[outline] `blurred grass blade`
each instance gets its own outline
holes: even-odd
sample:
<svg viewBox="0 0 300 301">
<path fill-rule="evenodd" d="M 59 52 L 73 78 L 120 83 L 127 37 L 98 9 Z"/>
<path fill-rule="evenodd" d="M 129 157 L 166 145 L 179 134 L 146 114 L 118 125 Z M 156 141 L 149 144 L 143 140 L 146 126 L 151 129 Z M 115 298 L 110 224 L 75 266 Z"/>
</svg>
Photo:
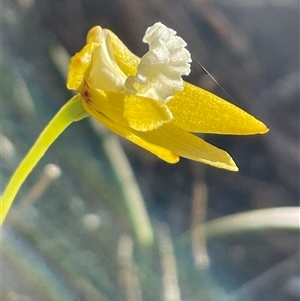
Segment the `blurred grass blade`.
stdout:
<svg viewBox="0 0 300 301">
<path fill-rule="evenodd" d="M 176 261 L 175 252 L 172 241 L 170 232 L 168 226 L 165 224 L 161 224 L 158 229 L 159 241 L 159 248 L 162 267 L 163 287 L 164 290 L 163 301 L 181 301 L 181 293 L 178 280 L 177 262 Z"/>
<path fill-rule="evenodd" d="M 142 193 L 141 192 L 134 174 L 127 157 L 117 137 L 113 134 L 107 131 L 104 131 L 104 137 L 102 137 L 105 150 L 114 171 L 123 195 L 124 200 L 130 220 L 138 242 L 144 246 L 148 246 L 152 245 L 154 238 L 153 230 Z M 97 124 L 95 124 L 95 125 L 98 130 Z"/>
<path fill-rule="evenodd" d="M 272 208 L 249 211 L 243 213 L 239 213 L 216 219 L 205 223 L 205 232 L 208 239 L 216 237 L 226 236 L 245 233 L 269 230 L 293 230 L 300 231 L 300 207 L 280 207 L 278 208 Z"/>
</svg>

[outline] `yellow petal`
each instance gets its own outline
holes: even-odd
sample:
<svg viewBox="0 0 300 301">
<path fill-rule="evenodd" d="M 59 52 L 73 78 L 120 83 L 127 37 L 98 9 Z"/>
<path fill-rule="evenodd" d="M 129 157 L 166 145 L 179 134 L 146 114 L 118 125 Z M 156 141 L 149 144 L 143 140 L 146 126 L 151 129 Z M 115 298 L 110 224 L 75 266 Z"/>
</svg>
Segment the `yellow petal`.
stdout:
<svg viewBox="0 0 300 301">
<path fill-rule="evenodd" d="M 169 163 L 176 163 L 179 161 L 179 157 L 168 149 L 156 145 L 148 142 L 144 140 L 138 136 L 134 134 L 133 130 L 128 126 L 116 123 L 114 121 L 95 109 L 93 106 L 88 104 L 84 102 L 83 104 L 89 114 L 109 129 L 113 132 L 121 136 L 143 148 L 152 153 L 161 159 Z M 121 121 L 121 115 L 119 119 Z"/>
<path fill-rule="evenodd" d="M 175 93 L 175 95 L 167 104 L 173 115 L 173 123 L 190 132 L 244 135 L 267 133 L 268 129 L 263 123 L 241 109 L 234 105 L 211 93 L 200 88 L 185 82 L 183 91 Z"/>
<path fill-rule="evenodd" d="M 115 58 L 119 66 L 124 73 L 128 76 L 133 75 L 131 76 L 136 75 L 137 71 L 137 67 L 140 62 L 140 58 L 131 52 L 123 43 L 113 32 L 108 29 L 104 30 L 109 34 L 108 38 L 110 41 L 114 51 Z"/>
<path fill-rule="evenodd" d="M 90 64 L 92 58 L 92 54 L 95 48 L 99 47 L 98 43 L 91 42 L 91 43 L 86 44 L 82 50 L 74 55 L 71 59 L 68 76 L 67 83 L 67 88 L 71 90 L 79 90 L 80 87 L 83 82 L 85 74 Z"/>
<path fill-rule="evenodd" d="M 174 153 L 182 157 L 214 166 L 215 167 L 227 169 L 233 171 L 237 171 L 238 169 L 235 163 L 228 153 L 206 142 L 202 139 L 196 136 L 185 131 L 171 122 L 166 124 L 165 124 L 156 130 L 149 132 L 142 132 L 138 133 L 139 137 L 151 143 L 167 148 Z"/>
<path fill-rule="evenodd" d="M 145 131 L 152 130 L 159 127 L 164 123 L 171 121 L 172 115 L 167 106 L 152 99 L 138 96 L 108 91 L 97 89 L 90 85 L 86 85 L 85 100 L 86 98 L 86 106 L 93 106 L 96 111 L 100 112 L 112 120 L 119 124 L 129 127 L 138 131 Z"/>
<path fill-rule="evenodd" d="M 166 105 L 150 98 L 141 97 L 133 95 L 127 95 L 124 100 L 124 115 L 128 122 L 130 127 L 138 131 L 150 131 L 159 127 L 163 124 L 172 120 L 172 114 Z"/>
</svg>

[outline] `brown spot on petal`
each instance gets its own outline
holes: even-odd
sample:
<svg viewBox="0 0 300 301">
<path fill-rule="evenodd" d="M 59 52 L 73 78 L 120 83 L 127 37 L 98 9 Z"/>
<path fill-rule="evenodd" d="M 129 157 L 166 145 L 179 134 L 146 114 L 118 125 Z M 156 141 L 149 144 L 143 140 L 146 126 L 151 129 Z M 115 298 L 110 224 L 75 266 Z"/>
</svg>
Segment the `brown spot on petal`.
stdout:
<svg viewBox="0 0 300 301">
<path fill-rule="evenodd" d="M 91 104 L 93 102 L 92 99 L 92 94 L 89 89 L 88 83 L 85 80 L 84 87 L 83 97 L 86 102 L 86 103 Z"/>
</svg>

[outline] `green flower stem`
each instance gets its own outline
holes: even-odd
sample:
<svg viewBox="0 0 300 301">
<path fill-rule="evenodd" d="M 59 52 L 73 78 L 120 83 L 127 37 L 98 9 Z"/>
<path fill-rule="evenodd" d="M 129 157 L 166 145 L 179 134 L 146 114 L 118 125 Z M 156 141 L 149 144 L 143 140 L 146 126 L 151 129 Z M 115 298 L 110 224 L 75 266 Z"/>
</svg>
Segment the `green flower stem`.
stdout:
<svg viewBox="0 0 300 301">
<path fill-rule="evenodd" d="M 84 108 L 83 108 L 80 94 L 77 94 L 64 105 L 49 123 L 40 135 L 12 176 L 0 200 L 0 224 L 2 224 L 17 193 L 23 183 L 31 171 L 43 156 L 47 150 L 58 137 L 72 122 L 81 120 L 88 115 Z"/>
</svg>

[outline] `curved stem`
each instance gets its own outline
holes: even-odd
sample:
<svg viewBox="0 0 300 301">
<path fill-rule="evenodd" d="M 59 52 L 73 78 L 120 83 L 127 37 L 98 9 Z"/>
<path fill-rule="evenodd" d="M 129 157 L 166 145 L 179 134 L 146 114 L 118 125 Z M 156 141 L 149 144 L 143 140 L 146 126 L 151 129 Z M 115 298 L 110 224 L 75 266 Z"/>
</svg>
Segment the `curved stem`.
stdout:
<svg viewBox="0 0 300 301">
<path fill-rule="evenodd" d="M 43 156 L 47 150 L 58 137 L 72 122 L 80 120 L 88 115 L 84 108 L 83 108 L 80 94 L 77 94 L 62 107 L 49 123 L 37 139 L 12 176 L 0 200 L 0 224 L 1 226 L 17 193 L 23 183 L 31 171 Z"/>
</svg>

